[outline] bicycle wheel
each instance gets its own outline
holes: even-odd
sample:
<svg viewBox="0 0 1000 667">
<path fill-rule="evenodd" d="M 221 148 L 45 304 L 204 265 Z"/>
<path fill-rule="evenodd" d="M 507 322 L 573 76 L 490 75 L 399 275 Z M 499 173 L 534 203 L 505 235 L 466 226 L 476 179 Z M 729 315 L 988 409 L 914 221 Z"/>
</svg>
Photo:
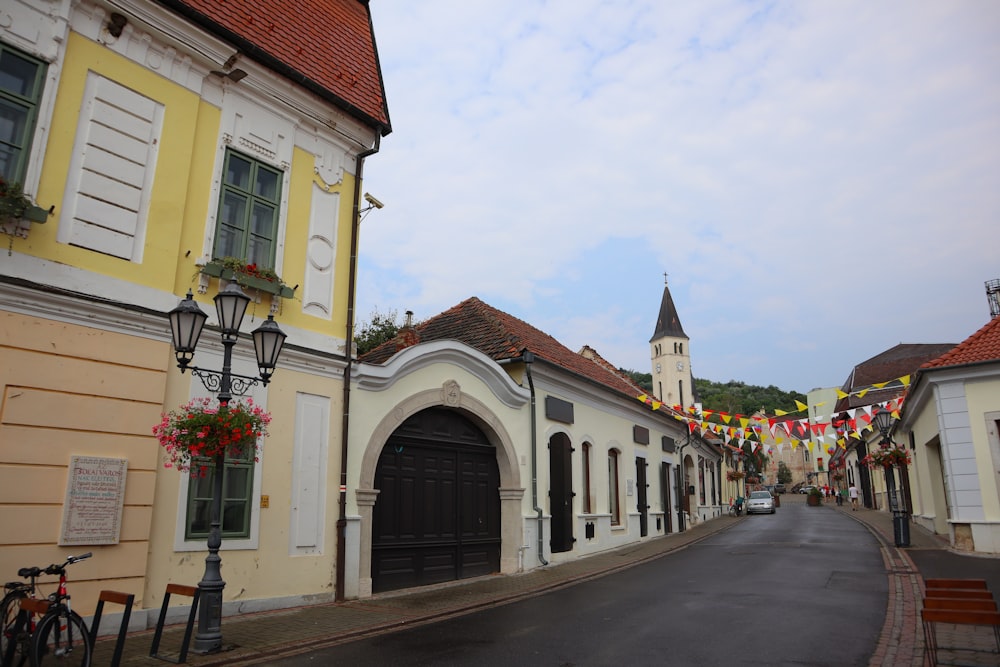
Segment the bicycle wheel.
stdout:
<svg viewBox="0 0 1000 667">
<path fill-rule="evenodd" d="M 24 626 L 18 627 L 17 622 L 20 611 L 20 600 L 28 596 L 24 590 L 13 590 L 5 595 L 0 603 L 0 657 L 0 662 L 16 667 L 26 664 L 29 650 L 27 630 Z M 7 651 L 11 651 L 10 656 Z"/>
<path fill-rule="evenodd" d="M 38 624 L 32 638 L 31 652 L 32 666 L 48 665 L 58 663 L 86 667 L 90 665 L 92 649 L 90 637 L 84 621 L 77 613 L 64 608 L 46 614 Z"/>
</svg>

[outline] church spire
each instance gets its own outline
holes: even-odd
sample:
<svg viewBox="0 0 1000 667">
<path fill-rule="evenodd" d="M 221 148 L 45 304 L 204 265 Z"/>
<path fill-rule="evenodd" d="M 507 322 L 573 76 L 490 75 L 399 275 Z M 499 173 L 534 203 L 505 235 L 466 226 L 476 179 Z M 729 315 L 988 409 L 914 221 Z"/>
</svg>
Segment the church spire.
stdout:
<svg viewBox="0 0 1000 667">
<path fill-rule="evenodd" d="M 655 331 L 650 341 L 666 337 L 681 338 L 688 338 L 683 329 L 667 283 L 667 274 L 664 273 L 665 284 Z"/>
</svg>

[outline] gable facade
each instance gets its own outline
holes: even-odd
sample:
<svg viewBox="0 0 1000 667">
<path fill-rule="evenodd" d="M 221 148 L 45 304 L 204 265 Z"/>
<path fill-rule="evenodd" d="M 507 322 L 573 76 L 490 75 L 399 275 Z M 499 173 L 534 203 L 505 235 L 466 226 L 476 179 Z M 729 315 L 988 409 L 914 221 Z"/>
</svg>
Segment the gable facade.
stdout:
<svg viewBox="0 0 1000 667">
<path fill-rule="evenodd" d="M 0 381 L 5 396 L 17 398 L 0 420 L 0 515 L 11 530 L 0 552 L 0 569 L 59 562 L 70 552 L 95 551 L 74 573 L 74 609 L 90 615 L 102 588 L 136 594 L 135 627 L 154 623 L 167 583 L 197 584 L 204 569 L 205 538 L 200 528 L 201 480 L 169 469 L 151 430 L 163 413 L 210 392 L 193 376 L 176 370 L 167 315 L 189 289 L 209 317 L 194 364 L 221 370 L 222 350 L 212 298 L 230 279 L 241 282 L 252 301 L 234 351 L 233 372 L 254 377 L 258 371 L 248 334 L 271 313 L 289 339 L 270 385 L 253 387 L 247 395 L 272 413 L 273 421 L 259 459 L 239 468 L 227 506 L 240 520 L 224 527 L 225 614 L 334 598 L 336 501 L 350 270 L 361 166 L 390 129 L 366 3 L 340 0 L 315 4 L 315 23 L 352 37 L 333 44 L 317 30 L 264 46 L 245 20 L 272 21 L 272 34 L 290 29 L 267 3 L 123 2 L 14 2 L 0 30 L 5 65 L 18 83 L 0 92 L 25 113 L 12 158 L 0 165 L 5 182 L 22 183 L 44 217 L 3 221 L 9 252 L 0 269 L 0 331 L 6 351 Z M 118 517 L 91 535 L 78 517 L 67 525 L 72 496 L 83 488 L 71 481 L 81 459 L 100 470 L 123 470 Z M 277 274 L 282 282 L 225 273 L 224 256 Z M 287 50 L 292 42 L 320 58 L 318 63 L 295 63 Z M 348 86 L 343 72 L 350 70 L 358 80 Z"/>
<path fill-rule="evenodd" d="M 429 547 L 422 552 L 397 537 L 373 530 L 387 523 L 384 503 L 394 507 L 421 506 L 432 512 L 441 507 L 458 507 L 459 521 L 476 511 L 474 504 L 463 505 L 461 490 L 430 505 L 418 489 L 408 503 L 399 504 L 398 495 L 407 491 L 391 480 L 398 455 L 405 455 L 407 425 L 417 415 L 434 411 L 450 412 L 472 422 L 494 449 L 499 482 L 487 492 L 499 502 L 499 556 L 492 571 L 512 574 L 681 531 L 685 526 L 720 514 L 719 454 L 663 412 L 655 412 L 635 398 L 641 393 L 589 348 L 574 354 L 542 332 L 473 298 L 450 310 L 421 323 L 363 357 L 353 372 L 349 476 L 358 486 L 349 499 L 351 553 L 357 554 L 356 582 L 347 587 L 362 598 L 387 587 L 418 585 L 427 576 L 424 563 L 434 556 L 456 579 L 464 576 L 462 536 L 448 540 L 439 530 L 425 540 L 454 555 L 449 561 Z M 387 565 L 381 552 L 397 547 L 400 557 Z M 451 446 L 443 432 L 438 443 L 442 456 Z M 439 489 L 437 469 L 424 487 Z"/>
<path fill-rule="evenodd" d="M 920 368 L 908 393 L 897 429 L 898 441 L 907 443 L 912 451 L 913 465 L 909 468 L 913 520 L 938 534 L 946 535 L 955 549 L 986 554 L 1000 554 L 1000 405 L 996 399 L 1000 394 L 1000 318 L 995 318 L 965 341 Z"/>
</svg>

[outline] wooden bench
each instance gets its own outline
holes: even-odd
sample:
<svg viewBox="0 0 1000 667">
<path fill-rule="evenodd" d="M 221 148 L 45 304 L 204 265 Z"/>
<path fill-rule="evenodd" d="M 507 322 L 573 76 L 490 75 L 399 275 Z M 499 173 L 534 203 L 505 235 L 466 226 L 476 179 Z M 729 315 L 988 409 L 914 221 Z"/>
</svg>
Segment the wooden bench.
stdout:
<svg viewBox="0 0 1000 667">
<path fill-rule="evenodd" d="M 928 656 L 932 665 L 937 665 L 937 654 L 938 648 L 934 624 L 939 623 L 958 625 L 968 625 L 992 627 L 998 651 L 1000 653 L 1000 614 L 997 610 L 997 604 L 984 579 L 967 579 L 943 578 L 943 579 L 925 579 L 925 594 L 921 613 Z"/>
<path fill-rule="evenodd" d="M 944 588 L 945 589 L 960 589 L 989 590 L 986 581 L 982 579 L 925 579 L 925 590 Z"/>
<path fill-rule="evenodd" d="M 998 651 L 1000 651 L 1000 612 L 953 609 L 934 609 L 925 607 L 921 613 L 928 656 L 932 665 L 938 665 L 937 652 L 938 648 L 933 623 L 943 623 L 961 625 L 992 626 Z"/>
<path fill-rule="evenodd" d="M 989 590 L 931 588 L 926 591 L 925 599 L 940 598 L 963 599 L 977 599 L 994 600 L 993 594 Z"/>
<path fill-rule="evenodd" d="M 996 601 L 992 599 L 931 597 L 926 597 L 923 602 L 924 609 L 943 609 L 958 610 L 981 611 L 998 611 Z"/>
</svg>

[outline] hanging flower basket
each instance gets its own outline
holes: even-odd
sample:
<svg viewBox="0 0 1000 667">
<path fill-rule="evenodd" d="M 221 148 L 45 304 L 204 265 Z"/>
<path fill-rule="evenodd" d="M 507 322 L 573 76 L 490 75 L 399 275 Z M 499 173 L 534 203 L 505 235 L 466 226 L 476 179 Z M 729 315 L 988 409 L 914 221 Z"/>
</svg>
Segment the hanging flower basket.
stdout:
<svg viewBox="0 0 1000 667">
<path fill-rule="evenodd" d="M 867 465 L 870 469 L 895 467 L 899 467 L 911 464 L 911 459 L 909 453 L 906 449 L 896 446 L 888 446 L 880 445 L 861 460 L 862 464 Z"/>
<path fill-rule="evenodd" d="M 740 471 L 736 471 L 728 470 L 726 476 L 728 481 L 737 481 L 743 479 L 746 473 Z"/>
<path fill-rule="evenodd" d="M 277 273 L 270 269 L 261 268 L 254 264 L 247 264 L 238 258 L 226 257 L 212 260 L 200 268 L 200 273 L 229 281 L 234 281 L 242 287 L 250 289 L 255 289 L 284 298 L 293 298 L 295 289 L 285 284 Z"/>
<path fill-rule="evenodd" d="M 191 470 L 192 459 L 199 458 L 213 459 L 220 454 L 235 458 L 244 457 L 252 451 L 256 462 L 259 439 L 267 435 L 267 428 L 271 420 L 271 415 L 248 399 L 244 402 L 233 402 L 226 406 L 221 406 L 212 398 L 199 398 L 191 401 L 178 409 L 162 415 L 161 422 L 151 429 L 169 458 L 164 467 L 174 467 L 183 471 Z"/>
</svg>

